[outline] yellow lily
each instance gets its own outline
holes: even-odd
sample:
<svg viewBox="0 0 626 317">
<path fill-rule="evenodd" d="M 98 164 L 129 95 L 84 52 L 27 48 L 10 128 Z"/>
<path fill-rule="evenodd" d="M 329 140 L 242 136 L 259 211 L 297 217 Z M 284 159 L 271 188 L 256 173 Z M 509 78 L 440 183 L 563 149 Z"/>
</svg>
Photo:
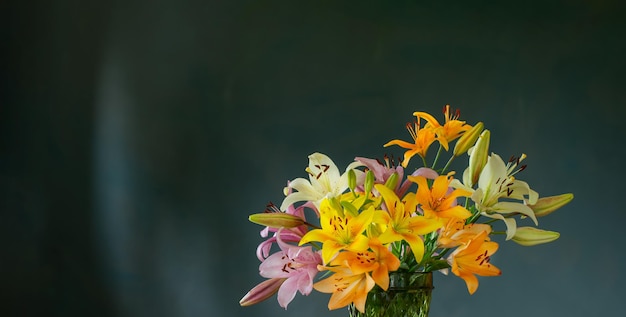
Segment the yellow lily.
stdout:
<svg viewBox="0 0 626 317">
<path fill-rule="evenodd" d="M 482 276 L 496 276 L 501 275 L 501 270 L 490 263 L 490 256 L 494 254 L 498 248 L 498 244 L 489 240 L 487 231 L 484 231 L 477 235 L 466 244 L 459 247 L 450 255 L 449 260 L 452 272 L 464 280 L 470 294 L 472 294 L 478 289 L 478 280 L 474 274 Z"/>
<path fill-rule="evenodd" d="M 419 155 L 423 158 L 425 158 L 429 147 L 435 141 L 435 132 L 431 129 L 422 129 L 421 130 L 419 116 L 417 120 L 412 126 L 409 122 L 406 126 L 414 142 L 412 143 L 397 139 L 387 142 L 383 147 L 387 147 L 392 145 L 396 145 L 409 150 L 404 153 L 404 158 L 401 165 L 406 168 L 411 158 L 415 155 Z"/>
<path fill-rule="evenodd" d="M 408 243 L 417 261 L 422 259 L 424 252 L 424 243 L 421 236 L 434 231 L 441 227 L 441 223 L 434 219 L 429 219 L 420 215 L 412 215 L 415 211 L 415 199 L 409 199 L 405 202 L 401 201 L 391 189 L 381 184 L 376 184 L 375 187 L 383 198 L 388 212 L 381 217 L 387 226 L 386 230 L 378 237 L 381 243 L 386 244 L 393 242 L 404 240 Z"/>
<path fill-rule="evenodd" d="M 456 189 L 449 192 L 452 176 L 450 175 L 441 175 L 436 178 L 433 183 L 432 188 L 429 188 L 426 178 L 422 176 L 408 176 L 408 179 L 416 183 L 418 187 L 415 198 L 417 203 L 420 205 L 425 217 L 441 220 L 445 224 L 449 218 L 468 219 L 472 213 L 462 206 L 456 204 L 457 197 L 466 197 L 472 194 L 470 191 L 463 189 Z"/>
<path fill-rule="evenodd" d="M 444 148 L 447 152 L 449 148 L 448 143 L 461 136 L 466 131 L 472 127 L 464 122 L 459 120 L 460 112 L 457 108 L 456 114 L 451 114 L 451 110 L 449 105 L 445 105 L 443 111 L 445 118 L 445 123 L 442 125 L 431 115 L 425 112 L 414 112 L 414 116 L 425 119 L 428 122 L 425 128 L 430 128 L 436 133 L 436 139 Z"/>
<path fill-rule="evenodd" d="M 371 222 L 375 214 L 375 210 L 373 206 L 355 215 L 351 212 L 345 212 L 338 206 L 331 203 L 329 199 L 323 199 L 320 204 L 320 219 L 321 229 L 315 229 L 308 232 L 303 236 L 299 243 L 301 245 L 313 241 L 318 241 L 323 243 L 322 248 L 322 258 L 324 263 L 328 263 L 340 250 L 364 251 L 368 249 L 368 239 L 363 233 Z M 353 206 L 352 209 L 356 210 L 359 209 Z"/>
</svg>

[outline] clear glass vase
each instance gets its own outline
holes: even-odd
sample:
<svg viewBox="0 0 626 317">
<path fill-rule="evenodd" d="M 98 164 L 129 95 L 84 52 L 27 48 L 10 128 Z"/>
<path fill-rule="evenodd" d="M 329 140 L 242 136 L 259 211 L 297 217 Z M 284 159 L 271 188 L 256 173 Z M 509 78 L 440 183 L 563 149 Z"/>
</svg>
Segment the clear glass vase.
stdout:
<svg viewBox="0 0 626 317">
<path fill-rule="evenodd" d="M 387 292 L 377 286 L 368 293 L 365 309 L 364 313 L 359 312 L 353 304 L 348 307 L 350 317 L 428 317 L 433 287 L 432 272 L 425 273 L 407 272 L 390 272 L 390 284 Z"/>
</svg>

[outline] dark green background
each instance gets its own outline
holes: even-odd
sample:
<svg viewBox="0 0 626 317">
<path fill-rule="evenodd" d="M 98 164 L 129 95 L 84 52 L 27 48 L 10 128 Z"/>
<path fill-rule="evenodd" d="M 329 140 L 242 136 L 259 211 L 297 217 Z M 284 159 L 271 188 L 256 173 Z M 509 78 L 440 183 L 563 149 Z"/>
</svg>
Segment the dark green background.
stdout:
<svg viewBox="0 0 626 317">
<path fill-rule="evenodd" d="M 541 227 L 562 232 L 558 242 L 529 249 L 505 242 L 492 261 L 504 271 L 501 277 L 481 279 L 477 294 L 468 295 L 463 281 L 453 276 L 436 276 L 431 316 L 616 316 L 623 307 L 625 282 L 623 185 L 625 156 L 623 120 L 626 113 L 625 12 L 619 1 L 495 1 L 467 4 L 444 1 L 123 1 L 106 3 L 67 1 L 7 1 L 0 3 L 2 44 L 0 124 L 0 246 L 0 316 L 347 316 L 344 310 L 327 313 L 328 294 L 298 295 L 285 312 L 273 298 L 254 307 L 240 308 L 237 301 L 260 280 L 255 254 L 259 227 L 247 222 L 247 214 L 262 211 L 268 201 L 280 202 L 286 180 L 304 176 L 308 153 L 325 152 L 343 169 L 355 156 L 381 157 L 385 153 L 401 154 L 401 150 L 381 148 L 389 139 L 409 137 L 403 127 L 415 110 L 428 111 L 441 118 L 439 111 L 446 103 L 460 109 L 467 122 L 483 121 L 492 133 L 492 150 L 506 157 L 526 152 L 529 168 L 519 176 L 544 196 L 573 191 L 575 200 L 557 214 L 539 220 Z"/>
</svg>

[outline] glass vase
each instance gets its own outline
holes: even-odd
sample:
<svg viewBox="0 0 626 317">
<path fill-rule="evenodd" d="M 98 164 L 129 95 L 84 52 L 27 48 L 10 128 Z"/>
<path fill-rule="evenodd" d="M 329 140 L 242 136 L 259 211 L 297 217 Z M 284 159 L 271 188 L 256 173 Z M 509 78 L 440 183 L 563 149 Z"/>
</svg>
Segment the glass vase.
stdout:
<svg viewBox="0 0 626 317">
<path fill-rule="evenodd" d="M 432 276 L 432 272 L 425 273 L 417 272 L 390 272 L 390 284 L 387 292 L 376 285 L 368 294 L 364 313 L 359 312 L 353 304 L 348 307 L 350 317 L 428 317 L 433 285 Z"/>
</svg>

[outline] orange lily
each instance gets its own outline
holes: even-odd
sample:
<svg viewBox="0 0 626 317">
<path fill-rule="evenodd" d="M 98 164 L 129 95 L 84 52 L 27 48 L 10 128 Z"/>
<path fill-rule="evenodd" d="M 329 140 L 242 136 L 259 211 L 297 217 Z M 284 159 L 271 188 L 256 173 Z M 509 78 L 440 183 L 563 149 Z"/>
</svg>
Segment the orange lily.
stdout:
<svg viewBox="0 0 626 317">
<path fill-rule="evenodd" d="M 435 132 L 431 129 L 420 129 L 420 119 L 418 117 L 416 122 L 411 126 L 411 123 L 407 123 L 406 127 L 410 134 L 414 142 L 412 143 L 397 139 L 387 142 L 383 147 L 387 147 L 392 145 L 396 145 L 409 150 L 404 153 L 404 158 L 401 164 L 406 168 L 411 158 L 415 155 L 419 155 L 423 158 L 425 158 L 428 149 L 435 139 Z"/>
<path fill-rule="evenodd" d="M 473 238 L 484 231 L 491 234 L 492 228 L 490 225 L 477 223 L 465 224 L 465 219 L 454 218 L 450 218 L 444 228 L 440 231 L 438 239 L 438 246 L 444 248 L 452 248 L 469 242 Z"/>
<path fill-rule="evenodd" d="M 466 124 L 465 121 L 458 120 L 461 112 L 457 109 L 456 113 L 451 115 L 450 106 L 446 105 L 443 110 L 445 118 L 445 123 L 442 125 L 431 115 L 425 112 L 414 112 L 414 116 L 425 119 L 428 122 L 425 128 L 431 128 L 436 135 L 436 140 L 444 147 L 447 152 L 448 148 L 448 143 L 461 136 L 467 130 L 471 129 L 471 126 Z"/>
<path fill-rule="evenodd" d="M 416 201 L 421 205 L 425 217 L 442 220 L 444 225 L 449 218 L 455 218 L 466 219 L 471 216 L 471 212 L 461 206 L 456 204 L 457 197 L 466 197 L 471 195 L 471 192 L 463 189 L 455 189 L 449 193 L 450 185 L 452 178 L 451 174 L 446 175 L 441 175 L 436 178 L 433 183 L 432 188 L 429 188 L 426 178 L 422 176 L 408 176 L 408 179 L 416 183 L 418 187 L 415 197 Z"/>
<path fill-rule="evenodd" d="M 382 289 L 387 290 L 389 286 L 389 272 L 397 270 L 401 264 L 399 259 L 386 247 L 380 243 L 377 239 L 371 239 L 370 242 L 371 251 L 354 252 L 348 251 L 342 252 L 333 260 L 331 264 L 338 264 L 348 267 L 355 274 L 359 274 L 365 272 L 370 272 L 373 279 Z"/>
<path fill-rule="evenodd" d="M 474 274 L 482 276 L 500 276 L 502 271 L 490 263 L 490 256 L 496 252 L 498 248 L 498 243 L 489 241 L 487 230 L 483 232 L 477 235 L 466 244 L 459 247 L 450 255 L 449 260 L 452 272 L 464 280 L 467 286 L 469 293 L 472 294 L 478 289 L 478 279 Z"/>
</svg>

